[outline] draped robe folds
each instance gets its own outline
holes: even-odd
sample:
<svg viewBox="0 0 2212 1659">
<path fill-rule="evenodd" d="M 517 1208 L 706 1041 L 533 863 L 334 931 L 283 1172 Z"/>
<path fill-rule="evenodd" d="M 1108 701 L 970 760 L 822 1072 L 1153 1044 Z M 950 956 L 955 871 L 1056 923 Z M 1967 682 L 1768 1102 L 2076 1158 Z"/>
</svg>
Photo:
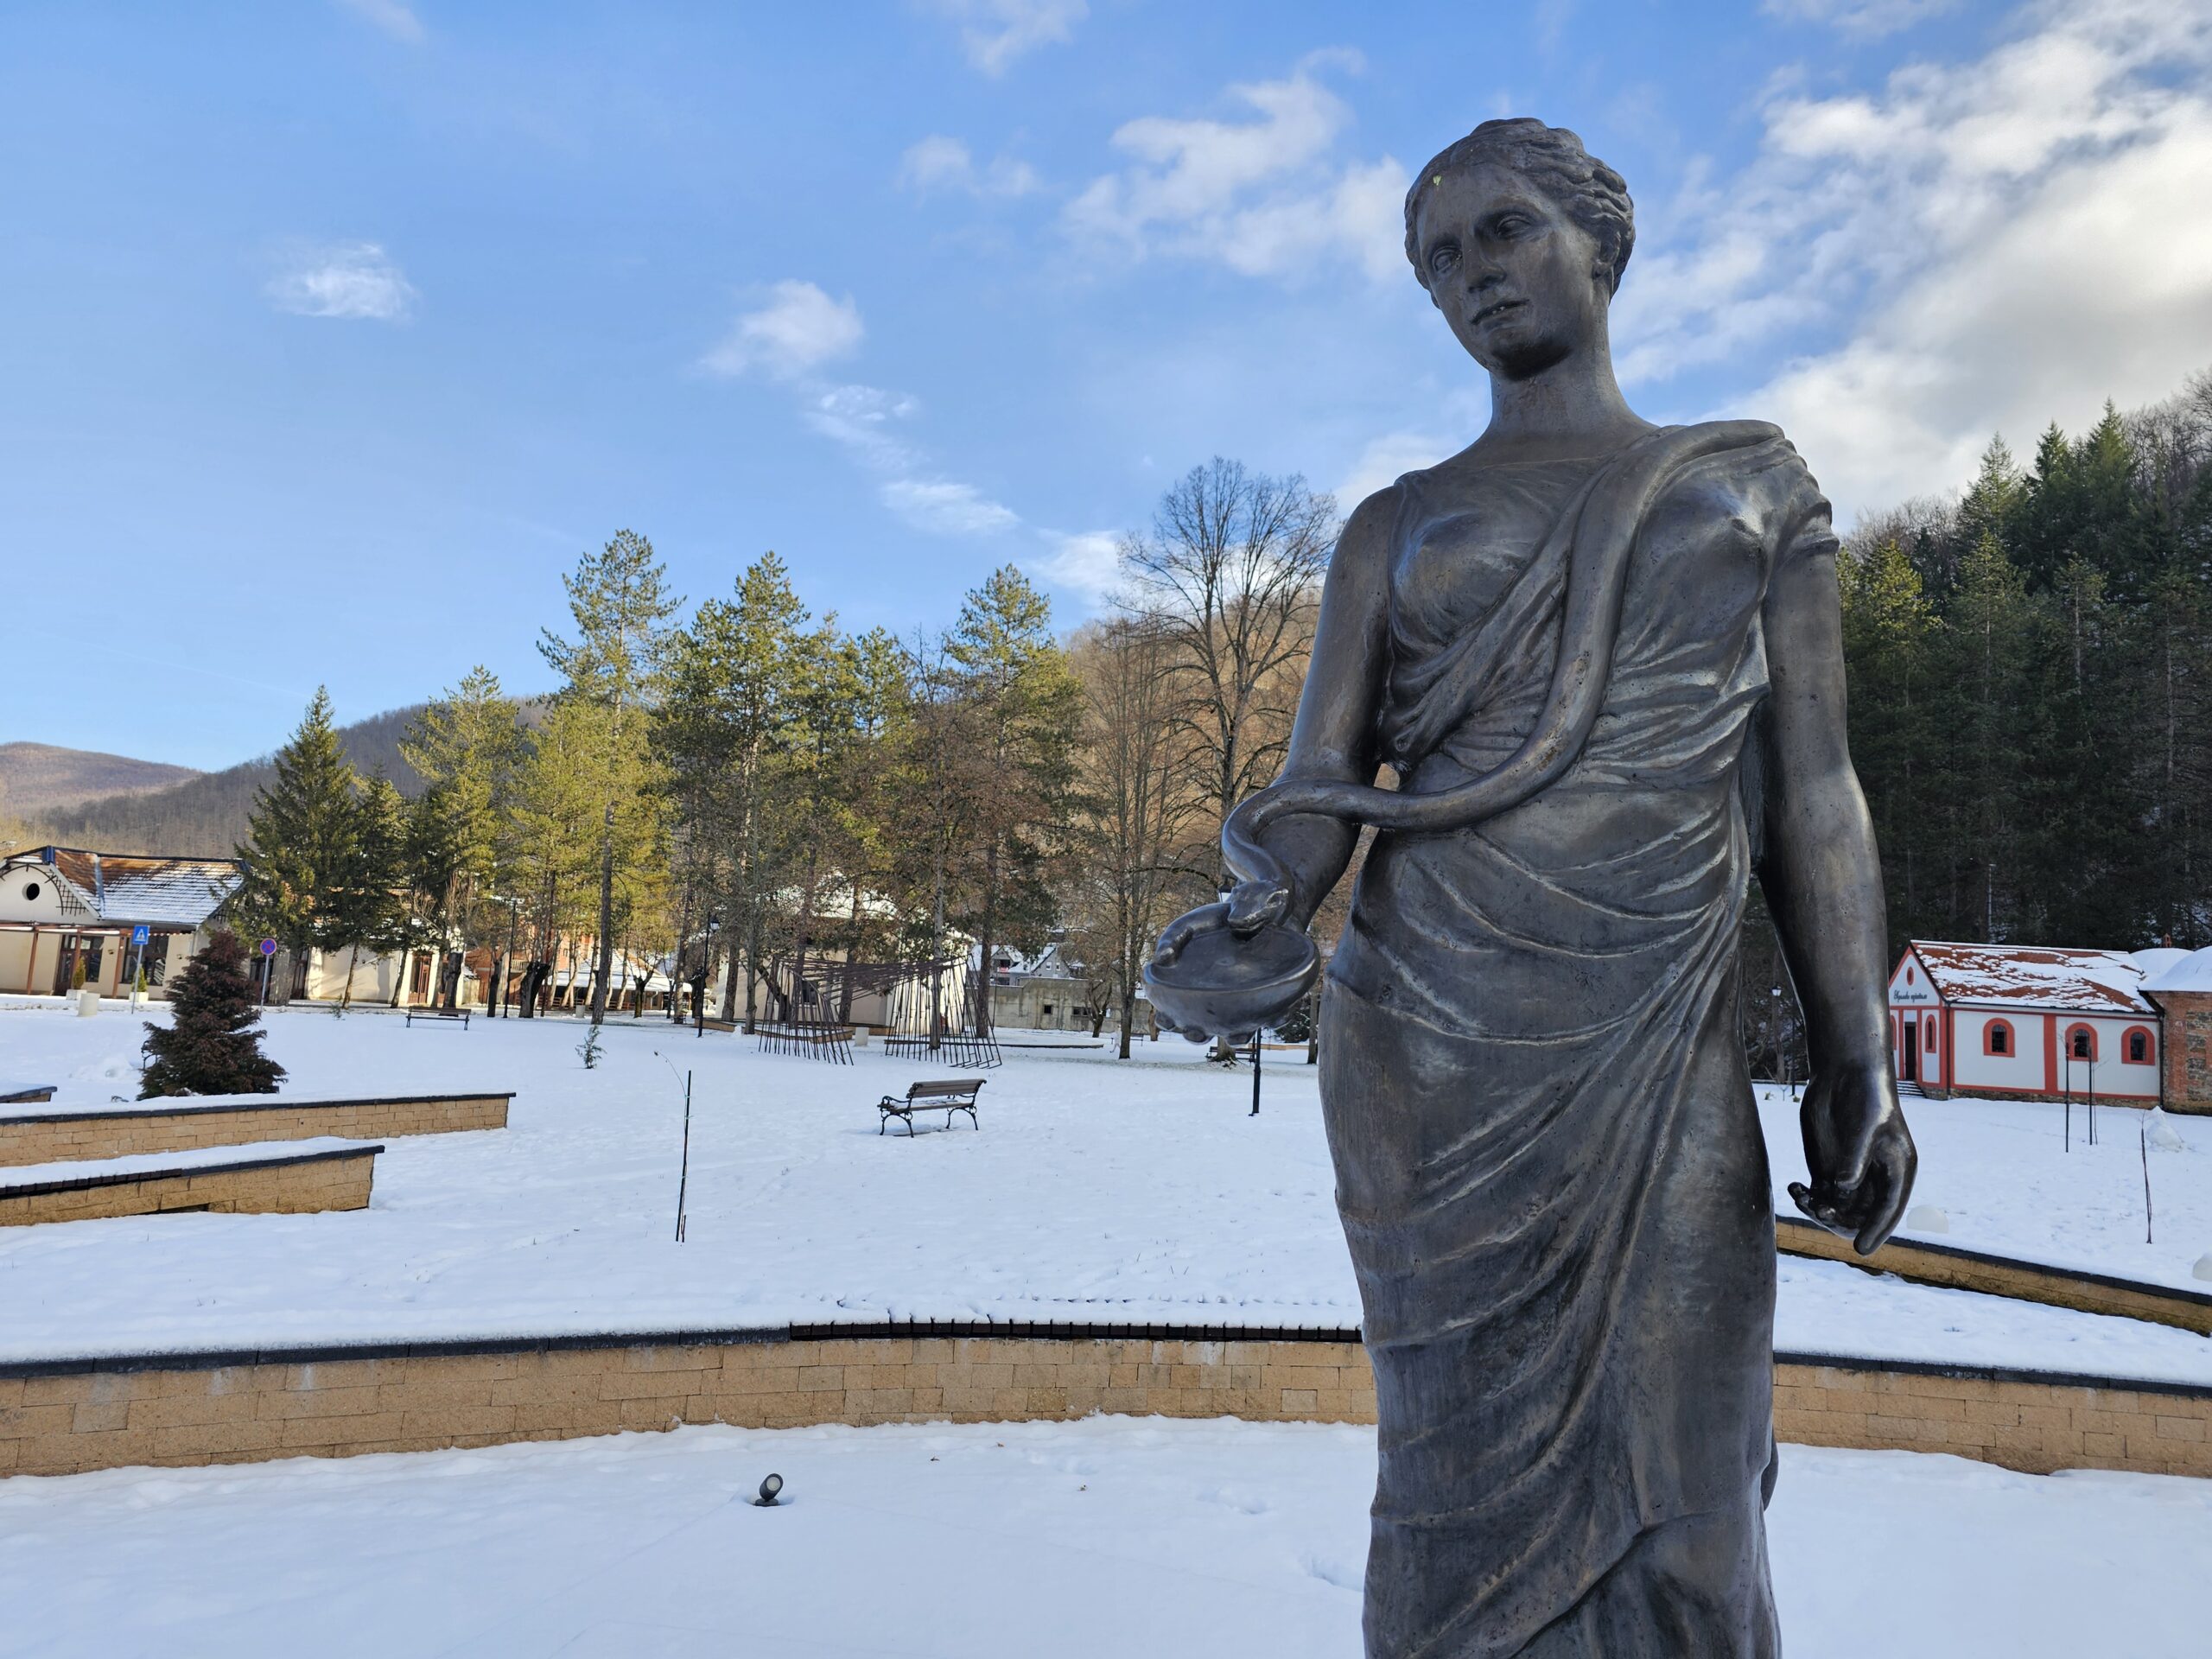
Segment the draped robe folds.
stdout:
<svg viewBox="0 0 2212 1659">
<path fill-rule="evenodd" d="M 1634 532 L 1614 659 L 1595 722 L 1574 763 L 1540 793 L 1468 830 L 1377 836 L 1360 878 L 1325 993 L 1322 1096 L 1378 1390 L 1380 1468 L 1367 1586 L 1367 1649 L 1374 1659 L 1732 1659 L 1777 1654 L 1762 1513 L 1771 1478 L 1773 1241 L 1768 1168 L 1737 1031 L 1736 948 L 1756 832 L 1754 725 L 1767 685 L 1762 609 L 1780 561 L 1834 555 L 1827 504 L 1779 435 L 1690 461 L 1665 480 Z M 1516 752 L 1544 709 L 1576 548 L 1552 531 L 1599 481 L 1605 462 L 1581 459 L 1402 479 L 1389 572 L 1391 664 L 1380 735 L 1404 791 L 1442 791 L 1491 771 Z"/>
</svg>

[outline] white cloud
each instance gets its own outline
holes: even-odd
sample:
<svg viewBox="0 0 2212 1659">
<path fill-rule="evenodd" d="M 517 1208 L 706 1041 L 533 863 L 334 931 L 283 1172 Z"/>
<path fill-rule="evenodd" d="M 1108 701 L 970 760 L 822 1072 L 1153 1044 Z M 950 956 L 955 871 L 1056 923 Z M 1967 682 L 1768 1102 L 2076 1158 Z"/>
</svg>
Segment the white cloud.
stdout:
<svg viewBox="0 0 2212 1659">
<path fill-rule="evenodd" d="M 938 476 L 922 451 L 897 430 L 919 413 L 919 402 L 910 395 L 858 383 L 807 389 L 800 419 L 809 429 L 843 447 L 868 470 L 880 476 L 879 496 L 885 505 L 912 527 L 939 535 L 992 535 L 1020 524 L 1020 516 L 970 485 Z"/>
<path fill-rule="evenodd" d="M 758 370 L 777 378 L 790 379 L 857 350 L 865 334 L 861 316 L 852 299 L 835 300 L 813 283 L 788 279 L 772 284 L 765 304 L 740 316 L 728 334 L 702 359 L 702 366 L 715 375 L 734 378 Z"/>
<path fill-rule="evenodd" d="M 1854 38 L 1874 39 L 1905 29 L 1954 9 L 1958 0 L 1763 0 L 1761 10 L 1770 15 L 1787 21 L 1826 25 Z"/>
<path fill-rule="evenodd" d="M 1015 197 L 1032 193 L 1041 186 L 1035 170 L 1026 162 L 1001 156 L 979 169 L 969 147 L 960 140 L 943 135 L 930 135 L 909 148 L 903 155 L 898 173 L 898 181 L 924 195 L 934 190 L 956 189 L 975 195 Z"/>
<path fill-rule="evenodd" d="M 973 156 L 967 143 L 945 135 L 931 135 L 913 144 L 903 154 L 898 173 L 898 182 L 920 191 L 948 186 L 967 188 L 974 178 Z"/>
<path fill-rule="evenodd" d="M 1037 47 L 1070 41 L 1076 25 L 1089 14 L 1086 0 L 933 0 L 932 10 L 958 23 L 963 47 L 971 64 L 988 75 L 999 76 L 1020 57 Z"/>
<path fill-rule="evenodd" d="M 1993 429 L 2024 444 L 2052 418 L 2078 429 L 2109 397 L 2125 404 L 2163 397 L 2212 357 L 2212 223 L 2193 206 L 2212 199 L 2212 14 L 2129 0 L 2027 7 L 1999 45 L 1962 64 L 1909 63 L 1876 94 L 1814 98 L 1784 84 L 1766 100 L 1761 152 L 1735 179 L 1694 181 L 1678 208 L 1684 228 L 1631 272 L 1615 323 L 1625 379 L 1650 384 L 1699 363 L 1755 361 L 1789 330 L 1806 330 L 1834 342 L 1789 364 L 1732 407 L 1783 421 L 1846 512 L 1961 485 Z"/>
<path fill-rule="evenodd" d="M 1135 164 L 1095 180 L 1065 207 L 1065 226 L 1081 240 L 1119 247 L 1135 258 L 1157 250 L 1218 261 L 1247 276 L 1298 276 L 1324 261 L 1348 258 L 1374 276 L 1392 272 L 1400 257 L 1402 200 L 1408 180 L 1404 168 L 1388 156 L 1370 162 L 1339 162 L 1333 152 L 1351 119 L 1348 105 L 1314 76 L 1325 66 L 1358 69 L 1357 54 L 1314 54 L 1284 79 L 1231 86 L 1226 96 L 1249 115 L 1238 120 L 1145 117 L 1126 123 L 1111 139 Z"/>
<path fill-rule="evenodd" d="M 405 321 L 411 314 L 418 294 L 379 244 L 360 243 L 296 246 L 288 257 L 284 267 L 266 286 L 265 293 L 279 308 L 302 315 L 346 320 Z"/>
<path fill-rule="evenodd" d="M 986 498 L 972 485 L 943 479 L 898 478 L 886 481 L 880 492 L 884 503 L 917 528 L 944 535 L 989 534 L 1011 529 L 1020 522 L 1018 515 L 1000 503 Z"/>
<path fill-rule="evenodd" d="M 880 499 L 910 524 L 937 535 L 972 535 L 1000 532 L 1020 524 L 1018 514 L 967 484 L 938 476 L 921 450 L 899 429 L 919 413 L 919 401 L 908 394 L 860 383 L 827 384 L 814 373 L 823 364 L 858 351 L 865 332 L 853 300 L 836 301 L 813 283 L 790 279 L 772 285 L 765 304 L 741 316 L 728 334 L 702 361 L 715 375 L 734 378 L 757 371 L 789 385 L 798 397 L 800 423 L 844 448 L 880 480 Z"/>
<path fill-rule="evenodd" d="M 425 37 L 424 27 L 411 9 L 401 0 L 340 0 L 340 3 L 363 18 L 393 39 L 410 45 L 420 44 Z"/>
<path fill-rule="evenodd" d="M 1052 551 L 1033 564 L 1037 572 L 1056 586 L 1074 590 L 1096 607 L 1111 597 L 1123 586 L 1119 562 L 1122 534 L 1109 530 L 1083 532 L 1043 531 Z"/>
<path fill-rule="evenodd" d="M 1464 442 L 1424 432 L 1398 431 L 1383 435 L 1368 442 L 1334 493 L 1340 514 L 1348 515 L 1369 496 L 1391 484 L 1406 473 L 1433 466 L 1464 446 Z"/>
<path fill-rule="evenodd" d="M 910 418 L 918 411 L 918 402 L 910 396 L 863 385 L 842 385 L 813 392 L 801 418 L 810 429 L 855 451 L 879 471 L 908 471 L 917 465 L 913 450 L 891 433 L 892 423 Z"/>
</svg>

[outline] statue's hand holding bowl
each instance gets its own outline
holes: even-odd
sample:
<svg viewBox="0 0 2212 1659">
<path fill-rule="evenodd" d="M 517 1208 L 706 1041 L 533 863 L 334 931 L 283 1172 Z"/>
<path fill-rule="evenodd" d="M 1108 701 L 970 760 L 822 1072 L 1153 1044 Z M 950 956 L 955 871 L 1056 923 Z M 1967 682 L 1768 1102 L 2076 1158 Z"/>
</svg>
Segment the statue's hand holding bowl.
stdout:
<svg viewBox="0 0 2212 1659">
<path fill-rule="evenodd" d="M 1287 889 L 1272 881 L 1246 881 L 1233 891 L 1228 901 L 1200 907 L 1179 918 L 1164 931 L 1143 977 L 1159 1023 L 1197 1043 L 1219 1037 L 1238 1042 L 1284 1016 L 1307 995 L 1319 971 L 1319 952 L 1303 931 L 1283 921 L 1291 900 Z"/>
</svg>

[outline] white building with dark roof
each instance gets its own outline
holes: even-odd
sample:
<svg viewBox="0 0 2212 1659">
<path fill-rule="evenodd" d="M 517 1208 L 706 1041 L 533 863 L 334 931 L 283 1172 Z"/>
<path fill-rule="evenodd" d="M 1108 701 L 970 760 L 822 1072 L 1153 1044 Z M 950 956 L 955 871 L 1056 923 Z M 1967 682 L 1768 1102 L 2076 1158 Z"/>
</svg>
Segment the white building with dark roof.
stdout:
<svg viewBox="0 0 2212 1659">
<path fill-rule="evenodd" d="M 0 992 L 57 995 L 69 991 L 81 966 L 85 985 L 112 996 L 128 990 L 134 970 L 143 965 L 150 988 L 157 988 L 204 944 L 207 927 L 243 880 L 243 868 L 232 859 L 129 856 L 48 845 L 0 858 Z M 144 944 L 133 943 L 143 926 Z"/>
<path fill-rule="evenodd" d="M 2015 1097 L 2084 1096 L 2145 1106 L 2159 1101 L 2163 1039 L 2159 1010 L 2145 995 L 2145 965 L 2133 954 L 2116 951 L 1913 941 L 1891 977 L 1888 1000 L 1897 1080 L 1937 1097 L 1960 1094 Z"/>
</svg>

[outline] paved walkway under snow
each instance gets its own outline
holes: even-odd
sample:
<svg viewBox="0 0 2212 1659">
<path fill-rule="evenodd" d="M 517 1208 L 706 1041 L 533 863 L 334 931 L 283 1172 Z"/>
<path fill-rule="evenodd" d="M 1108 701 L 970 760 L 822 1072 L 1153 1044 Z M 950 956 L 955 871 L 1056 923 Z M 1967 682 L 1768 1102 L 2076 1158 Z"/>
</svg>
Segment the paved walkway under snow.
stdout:
<svg viewBox="0 0 2212 1659">
<path fill-rule="evenodd" d="M 291 1655 L 529 1659 L 715 1659 L 775 1654 L 801 1659 L 1100 1659 L 1135 1651 L 1170 1659 L 1344 1659 L 1356 1653 L 1373 1434 L 1346 1427 L 1096 1418 L 1078 1424 L 753 1432 L 714 1429 L 445 1453 L 0 1481 L 0 1653 L 52 1659 L 286 1659 Z M 2204 1652 L 2203 1565 L 2212 1558 L 2212 1483 L 2099 1473 L 2034 1478 L 1942 1457 L 1789 1448 L 1771 1517 L 1775 1569 L 1790 1659 L 2194 1659 Z M 767 1511 L 744 1502 L 772 1468 L 786 1477 L 788 1503 Z"/>
</svg>

